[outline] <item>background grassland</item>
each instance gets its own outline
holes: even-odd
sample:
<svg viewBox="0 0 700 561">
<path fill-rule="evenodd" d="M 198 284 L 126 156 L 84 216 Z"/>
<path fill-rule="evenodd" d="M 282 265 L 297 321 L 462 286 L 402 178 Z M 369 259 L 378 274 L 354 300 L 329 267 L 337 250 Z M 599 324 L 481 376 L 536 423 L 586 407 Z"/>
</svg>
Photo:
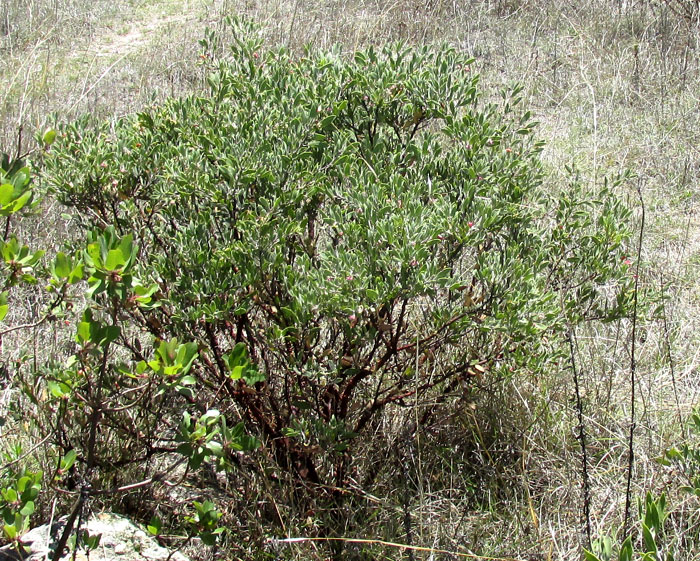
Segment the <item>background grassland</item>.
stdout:
<svg viewBox="0 0 700 561">
<path fill-rule="evenodd" d="M 529 0 L 457 1 L 163 0 L 5 0 L 0 8 L 0 147 L 15 152 L 20 126 L 23 146 L 32 146 L 31 135 L 57 119 L 71 119 L 87 112 L 97 117 L 118 116 L 161 98 L 200 90 L 204 85 L 197 44 L 207 26 L 220 29 L 224 15 L 246 15 L 263 25 L 269 44 L 285 44 L 299 52 L 306 43 L 324 48 L 339 42 L 347 50 L 397 39 L 410 43 L 447 42 L 473 55 L 487 96 L 495 96 L 501 87 L 517 81 L 524 85 L 525 103 L 540 120 L 539 134 L 547 143 L 542 156 L 553 189 L 566 189 L 570 165 L 592 186 L 626 169 L 635 173 L 624 191 L 640 234 L 643 198 L 646 224 L 642 233 L 640 284 L 643 293 L 666 296 L 658 311 L 645 310 L 638 331 L 637 452 L 633 484 L 637 493 L 669 487 L 675 512 L 670 522 L 681 545 L 697 537 L 698 499 L 674 493 L 674 475 L 653 460 L 685 437 L 685 418 L 698 403 L 700 346 L 700 32 L 698 21 L 678 16 L 673 2 L 605 0 Z M 489 384 L 469 408 L 446 420 L 442 448 L 426 448 L 419 440 L 403 453 L 403 474 L 394 454 L 401 436 L 387 443 L 387 457 L 365 460 L 386 463 L 383 494 L 371 497 L 377 509 L 364 522 L 364 537 L 390 535 L 398 511 L 410 511 L 415 544 L 520 558 L 573 559 L 580 557 L 581 514 L 580 463 L 571 371 L 563 364 L 559 374 L 544 379 L 523 371 L 509 381 Z M 577 355 L 589 442 L 593 534 L 615 531 L 622 519 L 629 407 L 630 323 L 577 333 Z M 41 219 L 20 222 L 24 239 L 55 239 L 64 222 L 53 208 Z M 51 341 L 53 334 L 24 333 L 17 339 L 4 341 L 3 360 L 41 341 Z M 320 558 L 312 544 L 280 548 L 276 555 L 297 559 Z M 372 547 L 376 559 L 431 558 L 428 554 L 402 552 Z M 285 520 L 290 535 L 303 535 L 315 521 L 311 518 Z M 31 305 L 13 322 L 31 321 Z M 683 559 L 700 559 L 688 544 Z M 252 536 L 266 533 L 263 527 L 244 530 Z M 246 514 L 255 520 L 255 506 Z"/>
</svg>

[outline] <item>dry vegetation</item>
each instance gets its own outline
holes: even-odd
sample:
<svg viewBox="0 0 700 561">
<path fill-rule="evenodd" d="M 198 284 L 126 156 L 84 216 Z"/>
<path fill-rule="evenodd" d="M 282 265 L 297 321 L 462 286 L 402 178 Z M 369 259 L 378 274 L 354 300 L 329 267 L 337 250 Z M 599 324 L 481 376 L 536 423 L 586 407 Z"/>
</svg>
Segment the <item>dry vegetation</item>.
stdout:
<svg viewBox="0 0 700 561">
<path fill-rule="evenodd" d="M 653 460 L 686 437 L 685 421 L 699 400 L 698 367 L 700 340 L 700 219 L 698 215 L 700 176 L 700 36 L 696 3 L 613 0 L 482 0 L 466 2 L 429 1 L 297 0 L 121 0 L 5 0 L 0 9 L 0 147 L 16 151 L 18 129 L 23 126 L 23 145 L 55 118 L 65 119 L 87 112 L 103 117 L 133 111 L 155 98 L 190 92 L 202 87 L 202 72 L 197 63 L 197 42 L 207 25 L 215 29 L 225 14 L 244 14 L 262 24 L 271 44 L 328 46 L 339 42 L 346 50 L 384 41 L 447 42 L 473 55 L 485 89 L 494 95 L 502 85 L 517 81 L 525 85 L 526 103 L 542 122 L 538 133 L 547 143 L 543 156 L 553 189 L 566 188 L 565 166 L 573 166 L 591 184 L 628 168 L 634 173 L 625 195 L 635 211 L 637 233 L 641 225 L 640 190 L 646 213 L 641 250 L 640 293 L 666 296 L 661 309 L 643 309 L 636 334 L 637 396 L 636 456 L 632 483 L 635 495 L 667 489 L 673 509 L 670 534 L 688 542 L 680 559 L 699 559 L 697 535 L 699 506 L 696 498 L 678 493 L 679 479 Z M 419 436 L 409 441 L 398 426 L 389 428 L 385 457 L 366 457 L 367 465 L 376 463 L 383 474 L 360 523 L 348 512 L 350 538 L 403 536 L 403 542 L 437 549 L 523 559 L 579 559 L 583 540 L 580 449 L 575 434 L 577 424 L 571 369 L 563 363 L 561 371 L 545 378 L 525 372 L 486 388 L 469 407 L 445 419 L 439 448 Z M 615 532 L 623 517 L 630 406 L 631 321 L 575 334 L 589 452 L 592 534 Z M 347 547 L 348 559 L 457 559 L 445 554 L 356 545 Z M 299 516 L 287 505 L 266 505 L 274 508 L 289 536 L 305 536 L 316 521 Z M 53 238 L 63 221 L 54 209 L 46 209 L 51 220 L 22 222 L 26 238 Z M 292 559 L 317 559 L 323 549 L 312 542 L 277 546 L 272 555 Z M 266 527 L 254 527 L 259 506 L 249 505 L 239 530 L 257 544 Z M 3 361 L 34 345 L 32 337 L 52 337 L 29 332 L 2 347 Z M 238 543 L 238 556 L 253 558 L 245 543 Z M 351 557 L 354 547 L 372 552 Z"/>
</svg>

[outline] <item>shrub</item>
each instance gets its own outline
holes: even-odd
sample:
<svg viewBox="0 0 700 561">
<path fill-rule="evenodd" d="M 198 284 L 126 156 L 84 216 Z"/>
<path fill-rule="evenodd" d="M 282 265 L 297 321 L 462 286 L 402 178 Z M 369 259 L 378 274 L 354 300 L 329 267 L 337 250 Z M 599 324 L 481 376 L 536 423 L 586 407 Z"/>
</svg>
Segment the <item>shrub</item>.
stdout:
<svg viewBox="0 0 700 561">
<path fill-rule="evenodd" d="M 77 327 L 78 352 L 72 361 L 45 374 L 64 424 L 85 428 L 55 439 L 59 449 L 80 448 L 87 465 L 113 477 L 132 462 L 150 466 L 154 457 L 185 455 L 190 470 L 214 463 L 221 469 L 234 469 L 240 451 L 261 450 L 308 495 L 329 496 L 338 503 L 357 466 L 358 442 L 368 443 L 388 412 L 413 406 L 418 424 L 430 423 L 439 407 L 448 407 L 480 382 L 516 374 L 536 375 L 560 361 L 564 333 L 578 322 L 614 318 L 627 312 L 629 276 L 626 255 L 628 213 L 608 187 L 589 194 L 576 180 L 566 192 L 553 192 L 545 185 L 530 113 L 520 109 L 519 87 L 504 93 L 497 104 L 482 103 L 470 59 L 452 48 L 393 46 L 354 53 L 308 51 L 299 59 L 287 50 L 266 48 L 252 27 L 232 21 L 233 50 L 223 61 L 210 59 L 209 94 L 168 101 L 117 121 L 95 125 L 86 120 L 63 127 L 43 160 L 42 183 L 74 211 L 75 222 L 88 238 L 83 252 L 56 258 L 57 282 L 87 280 L 88 305 Z"/>
</svg>

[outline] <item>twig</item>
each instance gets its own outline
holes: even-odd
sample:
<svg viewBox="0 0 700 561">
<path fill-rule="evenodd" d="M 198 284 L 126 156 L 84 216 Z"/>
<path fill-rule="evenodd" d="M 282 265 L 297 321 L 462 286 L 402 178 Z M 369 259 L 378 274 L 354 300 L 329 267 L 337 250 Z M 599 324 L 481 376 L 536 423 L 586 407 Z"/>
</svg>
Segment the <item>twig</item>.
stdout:
<svg viewBox="0 0 700 561">
<path fill-rule="evenodd" d="M 630 426 L 628 443 L 629 453 L 627 471 L 625 510 L 622 540 L 624 541 L 628 537 L 629 531 L 629 524 L 631 504 L 631 490 L 632 474 L 634 463 L 634 444 L 635 418 L 635 395 L 636 373 L 636 333 L 639 278 L 642 245 L 645 222 L 645 208 L 640 185 L 638 182 L 637 189 L 637 193 L 640 200 L 641 210 L 641 222 L 638 241 L 637 256 L 634 279 L 632 321 L 630 372 L 631 396 Z"/>
<path fill-rule="evenodd" d="M 108 495 L 132 491 L 141 488 L 149 486 L 157 482 L 163 481 L 166 475 L 174 470 L 188 459 L 186 457 L 182 457 L 166 470 L 155 474 L 151 477 L 142 481 L 106 490 L 94 490 L 89 493 L 93 496 L 102 495 Z M 163 482 L 167 485 L 167 481 Z"/>
<path fill-rule="evenodd" d="M 22 149 L 23 131 L 23 125 L 20 120 L 18 129 L 17 138 L 17 146 L 15 160 L 20 160 L 21 156 Z"/>
<path fill-rule="evenodd" d="M 267 541 L 271 543 L 294 543 L 339 541 L 349 543 L 383 545 L 383 546 L 415 551 L 444 554 L 458 557 L 488 561 L 524 561 L 523 559 L 512 557 L 504 557 L 482 556 L 474 554 L 455 552 L 447 550 L 420 546 L 414 546 L 376 539 L 333 537 L 293 537 L 295 538 L 273 539 Z"/>
<path fill-rule="evenodd" d="M 36 450 L 45 444 L 49 439 L 51 435 L 48 435 L 38 443 L 29 450 L 20 456 L 6 463 L 0 467 L 0 472 L 5 470 L 16 463 L 20 462 L 20 461 L 29 456 Z"/>
<path fill-rule="evenodd" d="M 682 417 L 680 403 L 675 374 L 675 367 L 672 354 L 665 301 L 665 288 L 663 275 L 663 271 L 660 271 L 661 298 L 662 306 L 662 318 L 664 337 L 669 365 L 675 401 L 676 403 L 678 417 L 680 426 L 683 427 L 684 425 Z"/>
<path fill-rule="evenodd" d="M 63 551 L 67 544 L 77 517 L 82 508 L 87 497 L 85 493 L 82 492 L 74 505 L 68 518 L 65 526 L 57 545 L 52 558 L 54 561 L 58 561 L 62 556 Z"/>
<path fill-rule="evenodd" d="M 6 217 L 6 221 L 3 236 L 3 241 L 7 241 L 9 237 L 10 228 L 11 222 L 11 214 Z"/>
<path fill-rule="evenodd" d="M 100 83 L 113 68 L 127 56 L 126 53 L 121 56 L 108 67 L 88 89 L 82 93 L 82 94 L 70 107 L 65 113 L 70 113 L 86 96 L 90 94 L 95 87 Z"/>
<path fill-rule="evenodd" d="M 85 480 L 82 485 L 80 494 L 69 516 L 53 557 L 53 561 L 58 561 L 62 556 L 63 551 L 73 530 L 77 517 L 79 522 L 76 530 L 79 534 L 82 521 L 83 508 L 90 496 L 92 491 L 89 480 L 96 462 L 96 437 L 103 407 L 102 394 L 105 384 L 105 375 L 110 344 L 108 341 L 104 346 L 97 387 L 97 394 L 92 404 L 92 411 L 90 417 L 87 464 L 85 475 Z M 78 541 L 76 541 L 76 552 L 78 547 Z"/>
<path fill-rule="evenodd" d="M 402 495 L 403 511 L 403 519 L 404 529 L 409 548 L 407 553 L 409 561 L 414 561 L 415 559 L 413 552 L 410 548 L 413 544 L 413 533 L 410 508 L 410 503 L 409 488 L 410 480 L 407 465 L 410 453 L 409 448 L 411 446 L 410 439 L 410 430 L 405 430 L 400 442 L 396 448 L 396 453 L 397 459 L 404 481 L 404 487 Z"/>
<path fill-rule="evenodd" d="M 43 561 L 49 561 L 50 546 L 51 538 L 51 529 L 54 523 L 55 510 L 57 499 L 55 496 L 52 502 L 51 514 L 48 525 L 49 530 L 47 533 L 45 551 L 43 558 Z"/>
<path fill-rule="evenodd" d="M 47 315 L 35 322 L 31 323 L 23 324 L 10 327 L 0 332 L 0 337 L 1 337 L 10 333 L 18 330 L 35 328 L 39 326 L 47 320 L 51 316 Z"/>
<path fill-rule="evenodd" d="M 296 0 L 294 5 L 293 12 L 289 28 L 288 36 L 287 41 L 287 48 L 291 48 L 291 43 L 295 25 L 298 11 L 300 2 L 299 0 Z"/>
<path fill-rule="evenodd" d="M 41 318 L 35 322 L 18 325 L 8 328 L 0 332 L 0 340 L 5 335 L 18 330 L 27 329 L 33 329 L 39 326 L 48 320 L 53 319 L 54 317 L 51 312 L 57 307 L 58 307 L 65 297 L 65 295 L 62 291 L 57 294 L 55 299 L 48 305 L 48 312 Z"/>
<path fill-rule="evenodd" d="M 582 480 L 583 502 L 583 513 L 586 535 L 586 545 L 590 550 L 591 544 L 590 503 L 590 485 L 588 469 L 587 448 L 586 443 L 584 423 L 583 406 L 581 398 L 578 372 L 576 367 L 574 337 L 572 328 L 570 328 L 567 333 L 568 344 L 569 342 L 571 366 L 575 389 L 576 405 L 578 420 L 578 439 L 581 447 L 582 457 Z"/>
<path fill-rule="evenodd" d="M 76 561 L 78 551 L 80 547 L 80 536 L 81 528 L 83 524 L 84 514 L 85 509 L 84 507 L 86 502 L 89 497 L 90 489 L 87 485 L 83 485 L 81 492 L 81 496 L 82 506 L 79 510 L 78 515 L 78 519 L 76 529 L 76 536 L 75 547 L 73 548 L 72 561 Z"/>
</svg>

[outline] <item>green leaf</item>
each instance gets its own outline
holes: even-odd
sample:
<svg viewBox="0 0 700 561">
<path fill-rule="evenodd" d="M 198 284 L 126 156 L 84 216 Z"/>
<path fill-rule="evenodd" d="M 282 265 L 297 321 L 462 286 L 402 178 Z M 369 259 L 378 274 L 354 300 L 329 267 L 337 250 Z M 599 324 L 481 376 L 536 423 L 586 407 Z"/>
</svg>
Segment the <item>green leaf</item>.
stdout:
<svg viewBox="0 0 700 561">
<path fill-rule="evenodd" d="M 118 271 L 122 269 L 126 262 L 126 258 L 123 254 L 121 249 L 112 249 L 108 251 L 107 257 L 105 261 L 105 269 L 109 271 Z"/>
<path fill-rule="evenodd" d="M 81 261 L 73 268 L 68 277 L 68 283 L 74 284 L 82 280 L 84 275 L 84 265 Z"/>
<path fill-rule="evenodd" d="M 89 289 L 87 292 L 87 297 L 93 298 L 104 291 L 106 287 L 104 279 L 102 276 L 92 276 L 88 279 Z"/>
<path fill-rule="evenodd" d="M 0 184 L 0 206 L 5 206 L 9 204 L 13 200 L 14 192 L 14 186 L 8 183 Z"/>
<path fill-rule="evenodd" d="M 0 293 L 0 321 L 2 321 L 6 316 L 9 310 L 9 305 L 7 304 L 8 298 L 8 292 L 7 291 Z"/>
<path fill-rule="evenodd" d="M 284 427 L 282 430 L 282 434 L 286 437 L 296 437 L 300 435 L 300 431 L 289 427 Z"/>
<path fill-rule="evenodd" d="M 584 550 L 584 555 L 585 561 L 603 561 L 597 556 L 593 553 L 585 549 Z"/>
<path fill-rule="evenodd" d="M 201 505 L 201 511 L 205 513 L 212 512 L 212 511 L 216 512 L 216 506 L 213 502 L 209 500 L 205 500 Z"/>
<path fill-rule="evenodd" d="M 621 547 L 618 558 L 619 561 L 632 561 L 634 553 L 633 550 L 631 538 L 629 535 Z"/>
<path fill-rule="evenodd" d="M 194 449 L 191 443 L 184 443 L 179 445 L 176 449 L 177 453 L 178 453 L 186 457 L 191 457 L 194 453 Z"/>
<path fill-rule="evenodd" d="M 243 375 L 244 380 L 245 380 L 247 385 L 253 386 L 257 383 L 266 381 L 266 376 L 262 373 L 252 368 L 248 368 Z"/>
<path fill-rule="evenodd" d="M 238 443 L 243 451 L 252 451 L 260 448 L 262 444 L 260 440 L 255 437 L 251 435 L 243 435 L 239 438 Z"/>
<path fill-rule="evenodd" d="M 199 422 L 205 425 L 209 426 L 218 421 L 221 416 L 221 412 L 217 409 L 208 410 L 200 417 Z"/>
<path fill-rule="evenodd" d="M 209 451 L 210 452 L 216 456 L 222 456 L 223 454 L 223 446 L 220 442 L 214 441 L 212 439 L 212 441 L 207 442 L 206 447 Z"/>
<path fill-rule="evenodd" d="M 33 501 L 27 501 L 19 511 L 20 515 L 27 517 L 34 513 L 35 509 L 35 506 Z"/>
<path fill-rule="evenodd" d="M 33 193 L 30 191 L 26 191 L 14 200 L 11 206 L 11 212 L 16 213 L 29 203 L 33 197 Z"/>
<path fill-rule="evenodd" d="M 228 436 L 232 439 L 237 439 L 241 437 L 245 432 L 245 426 L 243 422 L 238 422 L 230 431 L 230 436 Z"/>
<path fill-rule="evenodd" d="M 134 293 L 137 297 L 136 300 L 140 303 L 150 303 L 153 295 L 157 292 L 159 288 L 157 284 L 154 283 L 148 286 L 144 286 L 136 282 L 133 286 Z"/>
<path fill-rule="evenodd" d="M 671 460 L 678 460 L 682 458 L 682 454 L 681 453 L 677 448 L 673 447 L 666 451 L 666 457 Z"/>
<path fill-rule="evenodd" d="M 83 321 L 78 324 L 77 331 L 77 341 L 84 344 L 90 342 L 92 342 L 91 337 L 91 328 L 93 324 L 90 322 Z"/>
<path fill-rule="evenodd" d="M 91 242 L 86 246 L 85 253 L 88 259 L 89 264 L 94 267 L 99 268 L 103 266 L 101 249 L 99 243 L 95 242 Z"/>
<path fill-rule="evenodd" d="M 336 115 L 329 115 L 321 120 L 320 126 L 322 130 L 327 131 L 331 129 L 333 124 L 336 119 Z"/>
<path fill-rule="evenodd" d="M 29 253 L 28 249 L 25 245 L 22 249 L 21 254 L 18 260 L 22 265 L 30 267 L 35 266 L 45 253 L 45 250 L 39 250 L 33 253 Z"/>
<path fill-rule="evenodd" d="M 110 343 L 118 339 L 121 334 L 121 327 L 117 325 L 113 325 L 115 326 L 110 326 L 106 327 L 104 334 L 104 339 L 101 340 L 100 343 Z"/>
<path fill-rule="evenodd" d="M 18 479 L 16 486 L 17 490 L 19 493 L 23 493 L 25 491 L 27 484 L 31 482 L 32 481 L 31 477 L 25 475 L 25 476 L 22 477 Z"/>
<path fill-rule="evenodd" d="M 150 534 L 154 536 L 158 536 L 161 532 L 162 526 L 162 522 L 159 518 L 154 516 L 151 519 L 148 525 L 147 524 L 147 529 Z"/>
<path fill-rule="evenodd" d="M 59 399 L 69 395 L 71 391 L 71 387 L 63 382 L 51 381 L 47 381 L 47 387 L 52 396 Z"/>
<path fill-rule="evenodd" d="M 190 458 L 188 462 L 188 466 L 193 469 L 198 469 L 201 465 L 205 458 L 205 454 L 198 452 L 193 454 Z"/>
<path fill-rule="evenodd" d="M 230 367 L 232 368 L 237 365 L 242 365 L 247 364 L 247 346 L 243 343 L 237 343 L 229 354 L 225 356 Z"/>
<path fill-rule="evenodd" d="M 18 532 L 17 528 L 13 525 L 4 524 L 3 529 L 5 535 L 8 540 L 13 541 L 18 537 Z"/>
<path fill-rule="evenodd" d="M 87 550 L 93 550 L 97 548 L 101 540 L 102 534 L 91 535 L 86 531 L 83 535 L 83 543 Z"/>
<path fill-rule="evenodd" d="M 656 554 L 658 549 L 656 544 L 655 539 L 650 529 L 646 523 L 642 522 L 642 530 L 644 545 L 647 553 Z"/>
<path fill-rule="evenodd" d="M 58 252 L 55 259 L 54 267 L 54 271 L 57 276 L 61 279 L 65 279 L 70 275 L 71 271 L 71 264 L 69 258 L 62 252 Z"/>
<path fill-rule="evenodd" d="M 31 173 L 29 168 L 25 166 L 18 170 L 14 172 L 14 176 L 12 178 L 12 182 L 17 192 L 21 190 L 29 184 Z"/>
<path fill-rule="evenodd" d="M 195 394 L 193 390 L 189 387 L 178 385 L 176 389 L 179 395 L 181 395 L 189 400 L 193 400 L 195 396 Z"/>
<path fill-rule="evenodd" d="M 196 343 L 190 342 L 192 343 L 181 344 L 177 350 L 176 361 L 181 367 L 184 374 L 189 371 L 194 361 L 198 356 L 198 347 Z"/>
<path fill-rule="evenodd" d="M 42 141 L 45 146 L 50 146 L 54 143 L 56 136 L 56 131 L 53 129 L 47 129 L 44 133 L 42 137 Z"/>
<path fill-rule="evenodd" d="M 71 448 L 65 455 L 61 460 L 60 465 L 60 469 L 64 472 L 70 469 L 74 464 L 77 458 L 77 454 L 75 450 Z"/>
</svg>

